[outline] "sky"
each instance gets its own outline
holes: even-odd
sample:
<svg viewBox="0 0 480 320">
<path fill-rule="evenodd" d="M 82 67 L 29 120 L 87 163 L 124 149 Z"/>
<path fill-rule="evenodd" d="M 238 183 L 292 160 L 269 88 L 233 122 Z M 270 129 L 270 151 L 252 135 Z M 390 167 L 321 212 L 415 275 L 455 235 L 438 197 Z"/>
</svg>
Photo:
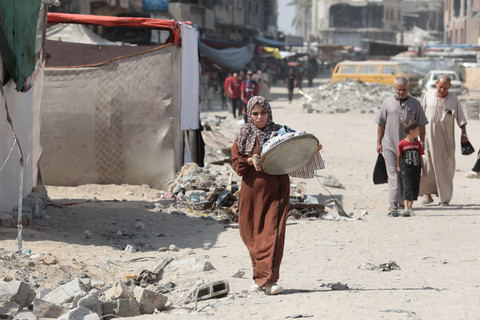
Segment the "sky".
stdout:
<svg viewBox="0 0 480 320">
<path fill-rule="evenodd" d="M 278 16 L 277 21 L 278 29 L 283 32 L 287 35 L 293 35 L 294 33 L 293 27 L 291 26 L 294 16 L 295 12 L 295 8 L 292 4 L 292 6 L 287 6 L 288 3 L 292 2 L 292 0 L 278 0 Z"/>
</svg>

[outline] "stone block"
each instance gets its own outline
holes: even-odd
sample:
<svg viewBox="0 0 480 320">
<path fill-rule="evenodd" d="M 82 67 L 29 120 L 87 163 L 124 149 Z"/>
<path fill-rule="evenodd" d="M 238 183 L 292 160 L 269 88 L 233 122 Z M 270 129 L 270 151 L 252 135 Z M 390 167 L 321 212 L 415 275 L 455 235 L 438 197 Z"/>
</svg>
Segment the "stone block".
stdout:
<svg viewBox="0 0 480 320">
<path fill-rule="evenodd" d="M 25 308 L 19 312 L 13 319 L 14 320 L 37 320 L 37 318 L 33 312 L 26 308 Z"/>
<path fill-rule="evenodd" d="M 102 316 L 102 311 L 99 299 L 98 292 L 96 289 L 94 289 L 90 291 L 88 295 L 82 298 L 78 301 L 78 306 L 80 307 L 81 306 L 86 308 L 94 312 L 100 316 Z"/>
<path fill-rule="evenodd" d="M 134 298 L 133 294 L 129 291 L 127 285 L 126 286 L 123 282 L 117 281 L 114 286 L 106 291 L 104 293 L 106 301 L 108 301 L 120 299 L 127 299 Z"/>
<path fill-rule="evenodd" d="M 80 278 L 80 281 L 85 285 L 87 293 L 88 292 L 92 289 L 92 280 L 89 278 Z"/>
<path fill-rule="evenodd" d="M 22 309 L 19 304 L 13 301 L 0 301 L 0 319 L 10 319 L 12 318 Z"/>
<path fill-rule="evenodd" d="M 227 295 L 229 292 L 229 285 L 228 281 L 218 281 L 202 285 L 196 289 L 192 290 L 188 298 L 193 301 L 197 298 L 197 301 L 204 300 L 212 298 L 221 297 Z M 197 293 L 198 290 L 198 295 Z"/>
<path fill-rule="evenodd" d="M 84 307 L 78 307 L 74 309 L 73 309 L 61 316 L 56 319 L 59 320 L 87 320 L 85 319 L 93 320 L 97 320 L 101 318 L 95 313 Z"/>
<path fill-rule="evenodd" d="M 105 302 L 103 305 L 103 309 L 104 319 L 111 319 L 114 317 L 134 317 L 140 315 L 140 306 L 136 299 L 131 298 L 129 299 L 120 299 L 112 301 Z"/>
<path fill-rule="evenodd" d="M 87 292 L 86 288 L 82 281 L 78 278 L 77 278 L 63 285 L 56 288 L 46 295 L 43 300 L 59 305 L 62 305 L 68 303 L 72 303 L 76 295 L 81 291 Z"/>
<path fill-rule="evenodd" d="M 59 305 L 36 298 L 33 302 L 33 312 L 37 317 L 42 318 L 57 318 L 66 313 L 70 310 L 69 309 L 60 305 Z"/>
<path fill-rule="evenodd" d="M 34 290 L 31 289 L 29 285 L 23 282 L 19 281 L 12 281 L 8 282 L 0 281 L 0 301 L 4 301 L 6 302 L 11 301 L 15 302 L 20 305 L 21 308 L 28 307 L 30 306 L 34 299 L 36 294 L 35 294 Z"/>
<path fill-rule="evenodd" d="M 167 302 L 168 301 L 168 297 L 162 294 L 151 291 L 138 286 L 134 289 L 134 295 L 140 306 L 140 312 L 143 314 L 150 314 L 154 313 L 155 309 L 162 310 Z"/>
</svg>

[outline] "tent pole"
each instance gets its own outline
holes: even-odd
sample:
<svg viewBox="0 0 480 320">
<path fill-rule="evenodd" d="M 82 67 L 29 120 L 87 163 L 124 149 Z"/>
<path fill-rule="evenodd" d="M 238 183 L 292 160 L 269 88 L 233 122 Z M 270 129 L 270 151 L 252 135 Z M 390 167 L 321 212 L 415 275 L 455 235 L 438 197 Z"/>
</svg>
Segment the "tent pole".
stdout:
<svg viewBox="0 0 480 320">
<path fill-rule="evenodd" d="M 22 223 L 23 217 L 23 210 L 22 206 L 23 198 L 23 185 L 24 167 L 22 164 L 20 167 L 20 174 L 19 189 L 19 193 L 18 214 L 18 223 L 17 221 L 18 235 L 17 237 L 18 241 L 18 251 L 21 252 L 22 250 L 22 231 L 23 227 Z"/>
</svg>

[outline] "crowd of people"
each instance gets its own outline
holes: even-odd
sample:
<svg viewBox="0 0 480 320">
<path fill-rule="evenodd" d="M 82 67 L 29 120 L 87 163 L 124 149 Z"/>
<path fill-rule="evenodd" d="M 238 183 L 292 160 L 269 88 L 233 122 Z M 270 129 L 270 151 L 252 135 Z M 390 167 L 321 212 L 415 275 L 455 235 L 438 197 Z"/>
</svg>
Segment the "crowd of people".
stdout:
<svg viewBox="0 0 480 320">
<path fill-rule="evenodd" d="M 253 61 L 240 70 L 227 72 L 219 71 L 211 72 L 201 71 L 200 84 L 201 89 L 200 96 L 203 110 L 211 110 L 216 93 L 220 100 L 222 110 L 227 110 L 230 103 L 230 108 L 235 119 L 242 118 L 247 122 L 245 107 L 248 101 L 252 96 L 259 95 L 264 97 L 271 102 L 271 98 L 270 92 L 271 86 L 279 82 L 284 83 L 289 95 L 289 101 L 292 102 L 294 88 L 303 88 L 303 79 L 307 78 L 309 87 L 313 87 L 313 80 L 317 73 L 318 65 L 314 57 L 305 62 L 290 62 L 284 59 L 279 62 L 274 61 L 269 63 L 265 60 L 258 63 Z"/>
</svg>

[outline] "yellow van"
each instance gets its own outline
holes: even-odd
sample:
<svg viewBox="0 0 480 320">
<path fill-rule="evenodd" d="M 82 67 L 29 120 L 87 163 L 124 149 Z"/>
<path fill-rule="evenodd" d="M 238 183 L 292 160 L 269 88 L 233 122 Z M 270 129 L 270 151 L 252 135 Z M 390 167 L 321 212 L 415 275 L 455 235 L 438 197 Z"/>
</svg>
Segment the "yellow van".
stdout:
<svg viewBox="0 0 480 320">
<path fill-rule="evenodd" d="M 347 79 L 358 80 L 365 82 L 378 83 L 385 84 L 393 86 L 395 77 L 404 76 L 408 78 L 410 82 L 410 94 L 422 93 L 418 85 L 420 77 L 413 70 L 409 65 L 400 62 L 384 61 L 344 61 L 337 64 L 334 69 L 332 75 L 332 81 L 336 82 Z"/>
</svg>

